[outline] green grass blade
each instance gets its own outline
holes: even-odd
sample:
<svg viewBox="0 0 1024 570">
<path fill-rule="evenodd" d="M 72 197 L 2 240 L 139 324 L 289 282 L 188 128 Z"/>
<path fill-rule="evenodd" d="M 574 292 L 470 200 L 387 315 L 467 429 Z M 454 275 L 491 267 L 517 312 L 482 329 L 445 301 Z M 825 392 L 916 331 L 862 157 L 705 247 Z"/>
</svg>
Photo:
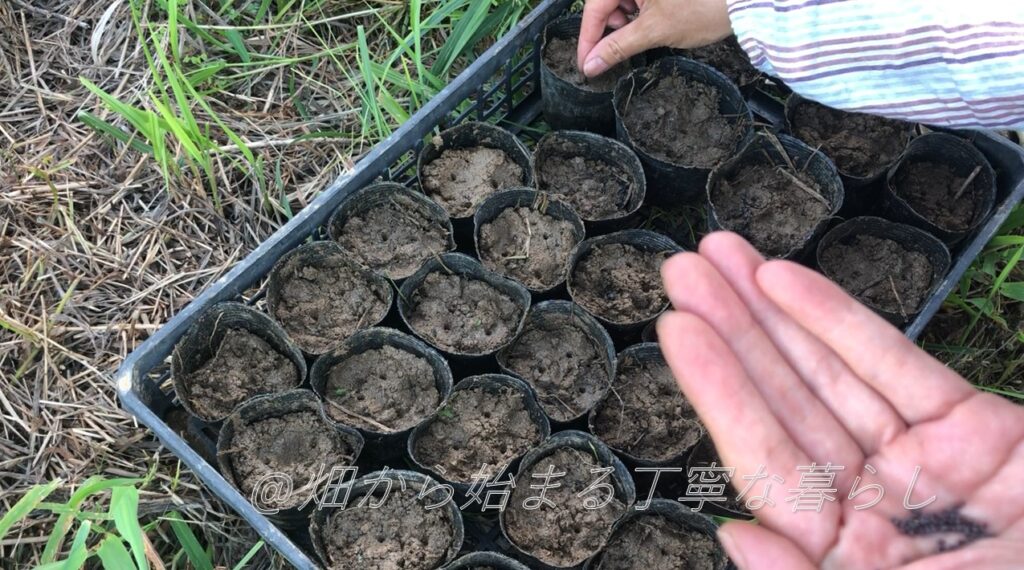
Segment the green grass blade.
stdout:
<svg viewBox="0 0 1024 570">
<path fill-rule="evenodd" d="M 196 88 L 201 84 L 217 74 L 228 66 L 226 62 L 218 60 L 197 69 L 196 69 L 185 74 L 186 81 L 194 88 Z"/>
<path fill-rule="evenodd" d="M 114 487 L 109 512 L 119 533 L 129 545 L 137 567 L 144 570 L 149 568 L 145 553 L 142 530 L 138 520 L 138 490 L 134 487 Z"/>
<path fill-rule="evenodd" d="M 192 530 L 181 518 L 177 512 L 172 512 L 166 517 L 174 533 L 191 564 L 197 570 L 213 570 L 214 566 L 208 555 L 202 548 L 198 540 Z"/>
<path fill-rule="evenodd" d="M 96 553 L 100 559 L 105 570 L 115 570 L 134 569 L 135 565 L 129 553 L 120 537 L 116 536 L 108 536 L 100 545 Z"/>
<path fill-rule="evenodd" d="M 40 503 L 56 489 L 63 482 L 58 479 L 44 485 L 34 487 L 27 492 L 0 520 L 0 539 L 3 539 L 12 526 L 30 514 L 36 507 Z"/>
<path fill-rule="evenodd" d="M 243 63 L 250 63 L 252 60 L 250 53 L 246 48 L 242 37 L 238 30 L 234 29 L 224 30 L 224 35 L 235 52 Z"/>
<path fill-rule="evenodd" d="M 178 0 L 168 0 L 167 10 L 168 16 L 168 36 L 170 49 L 173 56 L 176 61 L 180 60 L 180 55 L 178 51 L 179 32 L 178 27 Z"/>
<path fill-rule="evenodd" d="M 61 547 L 65 536 L 69 532 L 81 505 L 89 496 L 119 486 L 135 486 L 140 480 L 125 478 L 107 479 L 101 476 L 93 476 L 88 479 L 73 493 L 68 501 L 64 506 L 68 511 L 60 515 L 47 542 L 41 557 L 41 562 L 45 563 L 54 561 Z"/>
<path fill-rule="evenodd" d="M 87 111 L 80 111 L 77 116 L 80 121 L 99 133 L 110 137 L 129 146 L 136 151 L 147 154 L 153 154 L 153 148 L 138 138 L 118 128 Z"/>
<path fill-rule="evenodd" d="M 264 546 L 264 542 L 260 539 L 233 568 L 233 570 L 242 570 L 251 560 Z"/>
<path fill-rule="evenodd" d="M 467 46 L 485 19 L 491 7 L 491 0 L 472 0 L 470 6 L 458 21 L 439 53 L 435 62 L 431 68 L 431 72 L 437 75 L 446 75 L 456 59 Z"/>
<path fill-rule="evenodd" d="M 89 556 L 89 550 L 86 544 L 93 523 L 89 520 L 84 520 L 81 525 L 72 543 L 68 556 L 63 565 L 63 570 L 79 570 L 85 563 Z"/>
</svg>

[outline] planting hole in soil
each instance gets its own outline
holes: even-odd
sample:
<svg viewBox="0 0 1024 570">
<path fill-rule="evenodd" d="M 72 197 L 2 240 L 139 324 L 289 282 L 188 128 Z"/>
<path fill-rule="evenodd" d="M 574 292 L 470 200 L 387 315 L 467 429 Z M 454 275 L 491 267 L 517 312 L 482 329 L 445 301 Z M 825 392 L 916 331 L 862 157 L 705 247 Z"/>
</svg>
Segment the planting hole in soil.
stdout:
<svg viewBox="0 0 1024 570">
<path fill-rule="evenodd" d="M 621 77 L 630 71 L 630 65 L 628 61 L 618 64 L 602 74 L 593 78 L 587 78 L 579 69 L 577 65 L 577 39 L 552 37 L 546 42 L 543 57 L 543 61 L 555 75 L 579 88 L 589 91 L 605 93 L 613 90 L 620 76 Z"/>
<path fill-rule="evenodd" d="M 335 242 L 316 242 L 298 247 L 281 259 L 272 271 L 268 288 L 268 304 L 270 312 L 282 325 L 299 347 L 309 354 L 322 354 L 360 329 L 373 326 L 382 320 L 389 310 L 392 298 L 392 290 L 386 279 L 358 265 Z"/>
<path fill-rule="evenodd" d="M 560 131 L 547 134 L 538 144 L 534 155 L 537 172 L 538 186 L 542 191 L 551 193 L 574 208 L 585 221 L 596 221 L 620 218 L 636 211 L 643 202 L 645 190 L 643 170 L 639 160 L 629 148 L 616 141 L 595 134 L 572 131 Z"/>
<path fill-rule="evenodd" d="M 833 160 L 840 173 L 855 178 L 873 178 L 885 172 L 904 150 L 912 135 L 913 124 L 868 114 L 840 111 L 795 95 L 793 100 L 787 102 L 787 113 L 792 133 L 813 148 L 818 148 Z"/>
<path fill-rule="evenodd" d="M 536 405 L 526 385 L 515 378 L 495 374 L 468 378 L 464 380 L 429 422 L 415 431 L 410 443 L 410 454 L 416 463 L 437 472 L 443 479 L 463 484 L 469 484 L 483 477 L 492 481 L 517 458 L 544 439 L 550 431 L 545 418 Z"/>
<path fill-rule="evenodd" d="M 595 471 L 608 467 L 597 460 L 593 454 L 569 447 L 563 447 L 544 457 L 519 474 L 516 487 L 503 514 L 503 526 L 508 537 L 517 547 L 546 564 L 562 567 L 572 566 L 581 563 L 601 549 L 611 533 L 613 525 L 629 506 L 615 497 L 609 497 L 605 489 L 587 492 L 595 481 Z M 540 490 L 530 488 L 550 472 L 566 474 L 550 481 L 560 486 L 546 490 L 543 503 L 539 502 Z M 606 503 L 600 508 L 587 508 L 594 505 L 589 502 Z M 523 505 L 540 506 L 535 510 L 527 510 Z"/>
<path fill-rule="evenodd" d="M 478 228 L 476 238 L 480 261 L 486 268 L 519 281 L 533 291 L 546 291 L 564 281 L 567 261 L 572 250 L 583 238 L 584 230 L 582 223 L 573 211 L 564 204 L 550 200 L 547 195 L 526 189 L 498 193 L 481 205 L 475 217 Z"/>
<path fill-rule="evenodd" d="M 677 459 L 696 444 L 704 433 L 704 428 L 692 406 L 680 391 L 656 344 L 640 344 L 629 348 L 619 355 L 616 375 L 610 391 L 591 413 L 590 426 L 592 433 L 614 449 L 643 463 L 662 463 Z"/>
<path fill-rule="evenodd" d="M 425 260 L 454 248 L 451 224 L 444 209 L 423 196 L 397 184 L 381 183 L 361 189 L 348 198 L 330 222 L 330 235 L 357 261 L 395 280 L 409 277 Z"/>
<path fill-rule="evenodd" d="M 727 559 L 722 548 L 715 538 L 713 524 L 675 502 L 664 500 L 655 500 L 648 511 L 635 511 L 617 527 L 606 548 L 591 564 L 593 568 L 625 570 L 676 569 L 695 570 L 719 570 L 725 567 Z"/>
<path fill-rule="evenodd" d="M 427 508 L 442 503 L 444 493 L 430 492 L 438 484 L 421 474 L 404 471 L 388 471 L 369 474 L 355 482 L 344 506 L 330 511 L 324 510 L 316 513 L 310 531 L 318 551 L 329 569 L 392 570 L 432 570 L 443 565 L 457 553 L 462 544 L 462 523 L 457 508 L 450 504 L 437 508 Z"/>
<path fill-rule="evenodd" d="M 536 305 L 531 309 L 522 333 L 513 343 L 498 354 L 498 361 L 503 369 L 522 378 L 532 386 L 545 413 L 555 421 L 568 422 L 585 414 L 606 394 L 614 372 L 614 356 L 611 339 L 598 322 L 588 315 L 578 306 L 565 301 L 550 301 Z"/>
</svg>

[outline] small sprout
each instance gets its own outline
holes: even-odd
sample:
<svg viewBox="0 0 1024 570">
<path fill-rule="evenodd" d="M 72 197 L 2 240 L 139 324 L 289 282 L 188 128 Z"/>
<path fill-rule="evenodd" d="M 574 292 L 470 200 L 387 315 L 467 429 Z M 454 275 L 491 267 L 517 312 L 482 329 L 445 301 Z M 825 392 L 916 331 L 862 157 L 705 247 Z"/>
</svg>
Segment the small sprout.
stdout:
<svg viewBox="0 0 1024 570">
<path fill-rule="evenodd" d="M 443 406 L 438 412 L 438 417 L 444 420 L 450 420 L 454 419 L 455 415 L 454 411 L 448 406 Z"/>
<path fill-rule="evenodd" d="M 348 393 L 348 389 L 341 387 L 343 388 L 338 388 L 334 390 L 334 396 L 340 399 L 343 399 Z"/>
</svg>

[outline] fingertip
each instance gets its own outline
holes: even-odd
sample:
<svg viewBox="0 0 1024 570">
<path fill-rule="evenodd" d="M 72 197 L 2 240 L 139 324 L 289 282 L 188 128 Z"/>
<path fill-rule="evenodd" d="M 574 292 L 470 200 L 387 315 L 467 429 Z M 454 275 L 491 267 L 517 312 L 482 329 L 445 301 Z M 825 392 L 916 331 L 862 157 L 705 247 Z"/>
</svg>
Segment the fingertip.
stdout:
<svg viewBox="0 0 1024 570">
<path fill-rule="evenodd" d="M 608 27 L 614 29 L 618 29 L 624 26 L 629 23 L 629 19 L 625 13 L 621 10 L 617 10 L 610 15 L 607 23 Z"/>
<path fill-rule="evenodd" d="M 755 255 L 763 258 L 749 242 L 737 233 L 726 231 L 716 231 L 705 236 L 700 242 L 698 246 L 698 250 L 701 254 L 710 258 L 715 258 L 735 254 L 749 255 L 751 252 Z"/>
</svg>

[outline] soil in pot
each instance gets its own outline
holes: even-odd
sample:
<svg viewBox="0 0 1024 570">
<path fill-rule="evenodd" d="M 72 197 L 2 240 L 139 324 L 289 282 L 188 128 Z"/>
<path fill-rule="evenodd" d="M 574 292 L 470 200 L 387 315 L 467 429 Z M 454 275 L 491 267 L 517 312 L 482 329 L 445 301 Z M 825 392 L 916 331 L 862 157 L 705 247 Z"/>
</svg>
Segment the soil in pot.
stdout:
<svg viewBox="0 0 1024 570">
<path fill-rule="evenodd" d="M 395 194 L 385 203 L 368 209 L 349 218 L 335 240 L 358 261 L 371 269 L 385 274 L 394 279 L 400 279 L 412 274 L 425 260 L 445 252 L 449 249 L 448 229 L 442 220 L 435 220 L 426 206 L 407 196 Z"/>
<path fill-rule="evenodd" d="M 682 394 L 666 363 L 662 361 L 644 361 L 628 357 L 620 361 L 618 370 L 610 391 L 596 408 L 591 424 L 594 435 L 613 448 L 640 459 L 656 462 L 674 459 L 693 447 L 704 433 L 704 428 L 691 404 Z"/>
<path fill-rule="evenodd" d="M 878 173 L 898 158 L 908 143 L 910 125 L 904 122 L 866 114 L 841 111 L 810 101 L 802 101 L 794 111 L 794 115 L 791 119 L 793 134 L 813 148 L 819 148 L 832 160 L 841 173 L 857 177 L 868 177 Z"/>
<path fill-rule="evenodd" d="M 271 501 L 263 501 L 260 507 L 285 509 L 298 507 L 308 499 L 308 493 L 298 491 L 320 472 L 320 468 L 326 460 L 332 465 L 353 465 L 355 451 L 350 445 L 324 418 L 314 411 L 298 411 L 277 417 L 271 417 L 238 425 L 230 444 L 230 449 L 219 451 L 222 455 L 229 454 L 231 469 L 243 496 L 250 498 L 262 479 L 273 473 L 281 473 L 291 477 L 296 491 L 282 496 L 276 504 Z"/>
<path fill-rule="evenodd" d="M 628 521 L 617 530 L 601 556 L 601 568 L 621 570 L 677 569 L 696 570 L 717 570 L 724 556 L 720 545 L 708 535 L 661 516 L 640 516 Z"/>
<path fill-rule="evenodd" d="M 301 381 L 296 366 L 289 357 L 278 352 L 259 336 L 241 328 L 234 328 L 226 331 L 214 357 L 183 379 L 188 388 L 188 403 L 199 416 L 205 418 L 223 418 L 230 414 L 237 406 L 256 395 L 278 392 L 297 387 Z"/>
<path fill-rule="evenodd" d="M 821 253 L 819 260 L 822 270 L 848 292 L 867 304 L 892 314 L 909 315 L 915 313 L 929 292 L 933 276 L 933 267 L 925 254 L 907 249 L 894 240 L 868 235 L 860 235 L 852 238 L 848 244 L 834 243 Z"/>
<path fill-rule="evenodd" d="M 340 423 L 377 433 L 393 433 L 412 428 L 428 417 L 436 410 L 442 399 L 437 388 L 433 369 L 427 360 L 415 354 L 390 346 L 384 346 L 360 353 L 338 363 L 330 370 L 324 392 L 326 413 Z"/>
<path fill-rule="evenodd" d="M 722 40 L 706 46 L 682 51 L 685 56 L 716 68 L 739 86 L 743 87 L 755 83 L 762 73 L 752 65 L 749 58 L 738 42 L 735 36 Z"/>
<path fill-rule="evenodd" d="M 523 310 L 512 297 L 483 281 L 459 275 L 435 271 L 428 274 L 421 285 L 414 291 L 409 301 L 410 310 L 407 317 L 410 327 L 419 335 L 446 351 L 467 354 L 480 354 L 494 351 L 511 340 L 516 334 Z"/>
<path fill-rule="evenodd" d="M 406 489 L 395 480 L 385 498 L 375 496 L 364 501 L 362 497 L 350 499 L 346 507 L 331 514 L 323 530 L 324 548 L 330 569 L 391 570 L 431 570 L 438 567 L 446 560 L 453 541 L 453 525 L 447 508 L 426 509 L 437 500 L 427 497 L 421 500 L 417 498 L 418 491 L 411 488 Z M 383 498 L 383 505 L 377 505 Z"/>
<path fill-rule="evenodd" d="M 500 388 L 496 393 L 481 387 L 456 390 L 431 421 L 417 441 L 414 449 L 415 457 L 420 464 L 434 468 L 447 480 L 470 484 L 484 473 L 490 481 L 515 459 L 540 442 L 544 435 L 530 416 L 521 392 L 510 388 Z"/>
<path fill-rule="evenodd" d="M 662 77 L 655 86 L 643 92 L 634 92 L 624 106 L 623 122 L 635 144 L 651 155 L 671 163 L 691 167 L 711 168 L 732 155 L 746 131 L 743 122 L 723 115 L 719 110 L 720 91 L 713 86 L 675 74 Z"/>
<path fill-rule="evenodd" d="M 583 90 L 602 93 L 609 92 L 613 90 L 619 78 L 629 72 L 630 66 L 628 62 L 620 63 L 599 76 L 592 78 L 587 78 L 579 69 L 577 65 L 577 40 L 568 38 L 551 38 L 547 41 L 543 57 L 544 63 L 556 76 Z"/>
<path fill-rule="evenodd" d="M 317 265 L 306 265 L 293 272 L 281 286 L 280 299 L 274 310 L 274 316 L 282 325 L 299 347 L 307 352 L 317 354 L 325 352 L 348 337 L 359 329 L 375 325 L 387 313 L 389 296 L 385 285 L 368 279 L 366 272 L 336 256 L 323 258 Z"/>
<path fill-rule="evenodd" d="M 593 314 L 613 323 L 635 323 L 654 317 L 661 312 L 668 302 L 660 277 L 660 266 L 671 253 L 643 251 L 631 245 L 612 243 L 596 247 L 575 265 L 572 276 L 574 300 Z"/>
<path fill-rule="evenodd" d="M 979 198 L 983 193 L 981 176 L 958 176 L 949 165 L 930 162 L 906 162 L 899 167 L 892 183 L 896 194 L 905 200 L 913 210 L 940 228 L 950 231 L 964 231 L 970 229 L 973 224 L 980 206 Z"/>
<path fill-rule="evenodd" d="M 499 360 L 504 367 L 530 384 L 536 393 L 538 401 L 546 414 L 556 421 L 564 422 L 572 420 L 591 409 L 605 395 L 610 380 L 604 356 L 605 350 L 570 314 L 554 322 L 534 323 L 528 322 L 521 336 L 499 355 Z"/>
<path fill-rule="evenodd" d="M 541 209 L 526 207 L 515 207 L 506 209 L 491 221 L 480 226 L 479 247 L 480 260 L 485 267 L 517 280 L 533 290 L 546 290 L 560 283 L 565 278 L 565 268 L 570 253 L 577 243 L 575 229 L 572 223 L 543 213 Z"/>
<path fill-rule="evenodd" d="M 478 146 L 470 148 L 450 148 L 443 151 L 438 158 L 423 166 L 422 183 L 424 192 L 440 204 L 453 218 L 470 217 L 480 202 L 499 190 L 522 185 L 524 180 L 523 168 L 504 152 L 494 148 Z M 444 143 L 438 137 L 434 144 L 440 146 Z"/>
<path fill-rule="evenodd" d="M 625 512 L 626 506 L 614 496 L 600 509 L 586 508 L 590 504 L 587 500 L 602 502 L 608 499 L 606 490 L 589 490 L 598 475 L 591 471 L 605 468 L 592 455 L 570 448 L 563 448 L 542 459 L 518 476 L 519 481 L 512 493 L 504 514 L 504 528 L 509 538 L 520 548 L 546 564 L 557 566 L 570 566 L 580 563 L 600 550 L 609 536 L 616 520 Z M 566 474 L 562 477 L 552 478 L 549 483 L 561 486 L 546 489 L 543 496 L 548 502 L 540 503 L 540 489 L 531 489 L 531 485 L 542 484 L 551 471 Z M 526 510 L 524 503 L 529 506 L 540 505 L 537 510 Z"/>
<path fill-rule="evenodd" d="M 718 220 L 723 227 L 743 235 L 763 254 L 781 258 L 800 246 L 820 222 L 829 216 L 830 206 L 811 176 L 802 171 L 794 171 L 783 166 L 771 166 L 762 163 L 744 165 L 728 178 L 724 178 L 712 191 L 711 199 Z"/>
<path fill-rule="evenodd" d="M 539 189 L 554 195 L 572 207 L 584 220 L 601 220 L 626 212 L 631 196 L 638 190 L 627 171 L 612 163 L 573 155 L 573 145 L 551 141 L 547 156 L 537 158 L 537 175 Z"/>
</svg>

